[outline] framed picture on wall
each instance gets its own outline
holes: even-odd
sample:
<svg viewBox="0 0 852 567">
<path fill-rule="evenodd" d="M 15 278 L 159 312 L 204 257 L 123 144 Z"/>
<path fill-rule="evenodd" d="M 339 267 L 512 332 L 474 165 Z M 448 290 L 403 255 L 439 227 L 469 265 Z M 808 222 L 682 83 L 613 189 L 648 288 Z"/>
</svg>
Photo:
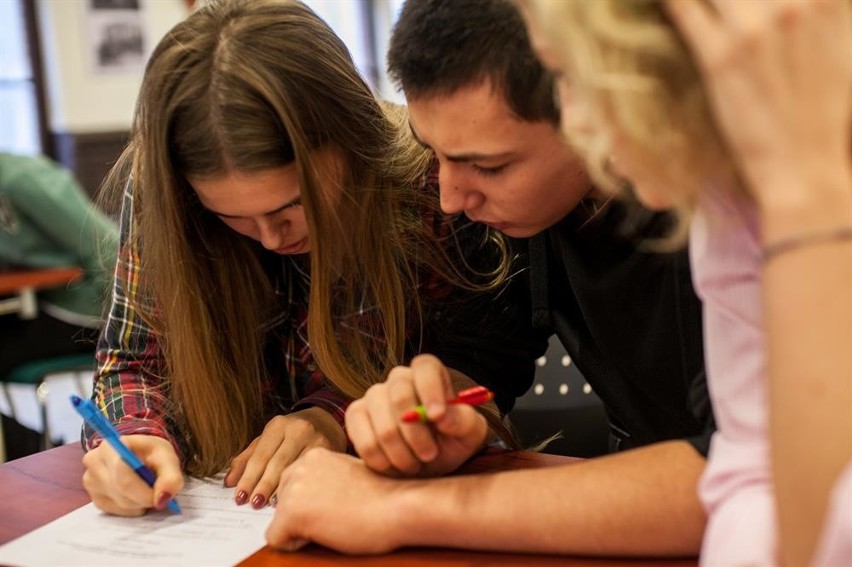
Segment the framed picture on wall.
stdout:
<svg viewBox="0 0 852 567">
<path fill-rule="evenodd" d="M 142 12 L 142 0 L 87 0 L 87 8 L 86 21 L 88 26 L 89 50 L 93 71 L 97 74 L 109 74 L 138 73 L 143 68 L 146 58 L 146 45 L 144 20 Z"/>
</svg>

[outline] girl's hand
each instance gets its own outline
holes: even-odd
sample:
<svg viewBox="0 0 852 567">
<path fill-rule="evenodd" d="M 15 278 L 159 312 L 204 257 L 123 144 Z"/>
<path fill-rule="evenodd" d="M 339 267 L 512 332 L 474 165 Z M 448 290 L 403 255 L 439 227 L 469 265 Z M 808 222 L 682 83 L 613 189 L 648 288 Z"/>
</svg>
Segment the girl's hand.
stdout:
<svg viewBox="0 0 852 567">
<path fill-rule="evenodd" d="M 94 504 L 101 510 L 107 513 L 122 516 L 141 516 L 150 508 L 161 510 L 165 508 L 167 503 L 183 489 L 184 481 L 178 456 L 170 442 L 163 438 L 149 435 L 130 435 L 120 437 L 128 448 L 140 458 L 144 464 L 150 468 L 157 478 L 153 488 L 149 487 L 120 457 L 106 441 L 83 456 L 84 467 L 83 484 Z"/>
<path fill-rule="evenodd" d="M 225 486 L 235 487 L 235 501 L 239 505 L 249 502 L 256 510 L 265 506 L 276 489 L 282 472 L 308 449 L 321 447 L 337 451 L 344 451 L 346 447 L 346 436 L 342 428 L 329 413 L 317 406 L 285 415 L 276 416 L 267 423 L 261 435 L 252 441 L 246 449 L 232 460 L 230 468 L 224 480 Z"/>
<path fill-rule="evenodd" d="M 346 412 L 346 429 L 355 449 L 368 467 L 383 474 L 395 476 L 419 476 L 443 474 L 453 471 L 485 445 L 490 430 L 485 419 L 475 408 L 465 405 L 448 405 L 445 401 L 455 396 L 449 370 L 433 355 L 421 355 L 413 359 L 410 367 L 398 367 L 392 370 L 385 382 L 373 385 L 361 399 L 353 401 Z M 402 414 L 421 403 L 426 407 L 430 423 L 405 423 L 401 421 Z M 474 385 L 469 379 L 464 387 Z"/>
</svg>

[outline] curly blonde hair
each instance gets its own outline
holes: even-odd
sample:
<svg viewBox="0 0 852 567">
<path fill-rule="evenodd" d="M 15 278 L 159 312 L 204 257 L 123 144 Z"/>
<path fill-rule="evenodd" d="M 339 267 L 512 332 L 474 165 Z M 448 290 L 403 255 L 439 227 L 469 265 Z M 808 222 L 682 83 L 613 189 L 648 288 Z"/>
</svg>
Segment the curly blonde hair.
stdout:
<svg viewBox="0 0 852 567">
<path fill-rule="evenodd" d="M 547 41 L 564 72 L 564 80 L 571 92 L 571 107 L 563 110 L 563 128 L 569 141 L 586 161 L 593 177 L 606 189 L 620 186 L 606 167 L 612 148 L 611 134 L 613 126 L 632 144 L 641 147 L 649 165 L 656 168 L 669 181 L 670 197 L 682 221 L 676 237 L 682 236 L 697 194 L 709 177 L 724 178 L 734 175 L 734 168 L 718 133 L 696 64 L 677 29 L 666 13 L 663 0 L 608 0 L 580 1 L 520 0 L 530 22 Z"/>
</svg>

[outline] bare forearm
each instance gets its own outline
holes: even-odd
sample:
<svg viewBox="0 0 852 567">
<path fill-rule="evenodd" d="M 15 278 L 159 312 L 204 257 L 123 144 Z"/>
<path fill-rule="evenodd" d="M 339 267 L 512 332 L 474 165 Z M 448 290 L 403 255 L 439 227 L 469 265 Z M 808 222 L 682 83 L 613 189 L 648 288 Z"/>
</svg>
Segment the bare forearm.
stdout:
<svg viewBox="0 0 852 567">
<path fill-rule="evenodd" d="M 407 512 L 402 527 L 402 541 L 408 545 L 439 545 L 480 549 L 599 555 L 646 555 L 653 556 L 697 554 L 706 518 L 697 497 L 696 484 L 706 462 L 687 442 L 675 441 L 561 467 L 483 475 L 454 477 L 420 483 L 404 494 Z"/>
<path fill-rule="evenodd" d="M 773 465 L 778 508 L 782 557 L 790 564 L 806 564 L 810 562 L 824 519 L 828 497 L 841 469 L 852 457 L 852 411 L 852 359 L 849 355 L 849 346 L 852 342 L 852 241 L 838 241 L 806 246 L 780 255 L 767 265 L 764 272 L 765 306 L 769 355 L 769 371 Z M 821 189 L 813 186 L 814 200 L 797 203 L 793 211 L 787 204 L 769 203 L 764 209 L 764 240 L 768 243 L 788 237 L 852 224 L 852 174 L 837 174 L 835 181 Z"/>
</svg>

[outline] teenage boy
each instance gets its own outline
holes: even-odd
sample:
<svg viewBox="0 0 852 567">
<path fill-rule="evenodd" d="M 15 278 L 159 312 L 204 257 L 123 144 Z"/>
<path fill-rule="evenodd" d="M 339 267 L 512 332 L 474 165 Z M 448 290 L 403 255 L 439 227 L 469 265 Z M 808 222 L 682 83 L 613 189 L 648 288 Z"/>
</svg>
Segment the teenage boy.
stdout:
<svg viewBox="0 0 852 567">
<path fill-rule="evenodd" d="M 280 507 L 266 536 L 273 546 L 290 550 L 310 540 L 348 552 L 381 552 L 405 545 L 432 545 L 501 550 L 611 555 L 691 555 L 698 552 L 706 518 L 695 492 L 714 426 L 703 374 L 700 305 L 692 289 L 686 252 L 658 253 L 647 248 L 671 228 L 665 215 L 640 216 L 630 206 L 607 198 L 592 186 L 586 171 L 560 138 L 552 80 L 534 57 L 521 17 L 507 0 L 407 0 L 394 31 L 388 58 L 390 71 L 407 96 L 413 133 L 440 161 L 441 206 L 446 213 L 462 213 L 518 240 L 527 270 L 536 324 L 557 334 L 573 360 L 604 403 L 611 426 L 612 455 L 558 468 L 402 482 L 389 476 L 449 473 L 488 441 L 488 426 L 481 414 L 469 407 L 444 403 L 454 392 L 447 370 L 435 357 L 417 357 L 409 367 L 398 368 L 347 411 L 347 431 L 362 460 L 316 451 L 283 473 L 279 492 Z M 426 405 L 431 424 L 400 425 L 399 416 L 417 402 Z"/>
</svg>

